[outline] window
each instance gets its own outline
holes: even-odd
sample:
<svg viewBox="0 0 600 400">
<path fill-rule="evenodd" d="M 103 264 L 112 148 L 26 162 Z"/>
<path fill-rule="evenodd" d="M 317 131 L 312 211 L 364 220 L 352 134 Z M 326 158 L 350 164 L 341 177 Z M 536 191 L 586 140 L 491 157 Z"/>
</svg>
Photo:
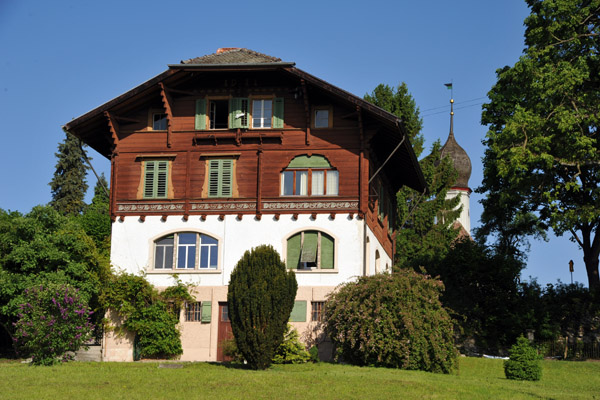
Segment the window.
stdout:
<svg viewBox="0 0 600 400">
<path fill-rule="evenodd" d="M 218 243 L 217 239 L 203 234 L 191 232 L 182 232 L 169 235 L 161 238 L 155 241 L 154 262 L 154 270 L 170 269 L 181 270 L 201 270 L 216 269 L 218 266 Z"/>
<path fill-rule="evenodd" d="M 250 98 L 210 99 L 203 98 L 196 100 L 195 125 L 195 129 L 200 130 L 211 129 L 226 129 L 249 128 L 250 113 L 249 106 L 250 102 Z M 280 129 L 284 127 L 283 119 L 284 107 L 284 98 L 272 98 L 268 99 L 256 99 L 252 101 L 252 128 L 275 128 Z"/>
<path fill-rule="evenodd" d="M 168 177 L 169 161 L 165 160 L 156 160 L 152 161 L 144 161 L 144 186 L 143 197 L 151 199 L 154 198 L 167 198 L 168 190 Z"/>
<path fill-rule="evenodd" d="M 186 303 L 186 322 L 198 322 L 207 323 L 211 322 L 211 315 L 212 309 L 210 301 L 206 301 L 202 302 Z"/>
<path fill-rule="evenodd" d="M 312 120 L 312 124 L 314 128 L 332 128 L 332 112 L 331 107 L 324 106 L 326 107 L 315 107 L 313 110 Z"/>
<path fill-rule="evenodd" d="M 153 113 L 152 116 L 152 129 L 155 130 L 167 130 L 167 114 L 163 113 Z"/>
<path fill-rule="evenodd" d="M 272 122 L 272 100 L 253 100 L 252 111 L 252 128 L 271 128 Z"/>
<path fill-rule="evenodd" d="M 210 159 L 208 162 L 208 197 L 232 197 L 233 191 L 233 159 Z"/>
<path fill-rule="evenodd" d="M 339 174 L 337 170 L 333 169 L 325 157 L 317 155 L 310 156 L 301 156 L 295 157 L 281 174 L 281 196 L 334 196 L 338 195 L 339 179 Z"/>
<path fill-rule="evenodd" d="M 324 301 L 313 301 L 311 304 L 311 321 L 316 322 L 321 322 L 323 318 L 324 305 Z"/>
<path fill-rule="evenodd" d="M 210 100 L 209 103 L 209 113 L 210 129 L 228 129 L 229 108 L 229 104 L 228 100 Z"/>
<path fill-rule="evenodd" d="M 322 269 L 334 269 L 334 239 L 324 232 L 311 230 L 307 230 L 298 233 L 287 239 L 287 253 L 286 260 L 287 268 L 303 270 Z"/>
</svg>

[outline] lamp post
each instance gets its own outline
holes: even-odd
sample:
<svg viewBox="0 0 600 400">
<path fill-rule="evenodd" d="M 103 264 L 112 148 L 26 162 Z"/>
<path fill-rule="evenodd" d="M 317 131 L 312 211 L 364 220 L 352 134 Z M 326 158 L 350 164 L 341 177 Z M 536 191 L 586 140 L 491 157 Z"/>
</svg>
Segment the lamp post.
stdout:
<svg viewBox="0 0 600 400">
<path fill-rule="evenodd" d="M 573 260 L 570 260 L 569 263 L 569 269 L 571 276 L 571 284 L 573 284 L 573 276 L 574 268 L 574 264 Z"/>
</svg>

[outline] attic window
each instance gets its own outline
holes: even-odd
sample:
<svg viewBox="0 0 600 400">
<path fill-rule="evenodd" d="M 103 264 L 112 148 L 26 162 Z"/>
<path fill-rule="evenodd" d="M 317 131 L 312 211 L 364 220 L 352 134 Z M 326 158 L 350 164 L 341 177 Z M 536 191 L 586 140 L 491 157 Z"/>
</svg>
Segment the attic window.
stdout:
<svg viewBox="0 0 600 400">
<path fill-rule="evenodd" d="M 155 130 L 167 130 L 167 115 L 164 113 L 153 113 L 152 118 L 152 129 Z"/>
</svg>

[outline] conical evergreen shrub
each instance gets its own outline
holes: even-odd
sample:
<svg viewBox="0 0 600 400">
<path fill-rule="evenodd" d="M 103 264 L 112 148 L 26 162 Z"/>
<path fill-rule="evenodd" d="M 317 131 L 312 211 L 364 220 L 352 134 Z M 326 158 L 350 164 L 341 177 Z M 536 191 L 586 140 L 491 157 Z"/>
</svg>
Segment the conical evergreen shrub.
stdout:
<svg viewBox="0 0 600 400">
<path fill-rule="evenodd" d="M 522 336 L 517 339 L 517 343 L 511 347 L 509 353 L 510 355 L 509 360 L 504 361 L 504 370 L 507 379 L 520 380 L 537 381 L 541 379 L 541 369 L 540 358 L 536 350 L 532 347 L 527 339 Z"/>
<path fill-rule="evenodd" d="M 235 340 L 238 350 L 252 369 L 266 369 L 271 363 L 275 352 L 282 341 L 293 306 L 297 290 L 297 284 L 294 272 L 287 270 L 278 253 L 272 246 L 262 245 L 244 253 L 231 274 L 228 291 L 228 299 L 229 315 Z"/>
</svg>

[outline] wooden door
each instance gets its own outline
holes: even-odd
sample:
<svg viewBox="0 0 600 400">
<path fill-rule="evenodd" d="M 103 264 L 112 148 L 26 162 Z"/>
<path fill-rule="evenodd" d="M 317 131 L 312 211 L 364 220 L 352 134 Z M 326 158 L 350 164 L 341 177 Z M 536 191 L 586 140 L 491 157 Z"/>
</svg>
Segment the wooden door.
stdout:
<svg viewBox="0 0 600 400">
<path fill-rule="evenodd" d="M 218 340 L 217 349 L 217 361 L 231 361 L 232 357 L 228 357 L 223 354 L 223 341 L 233 339 L 233 334 L 232 332 L 231 323 L 229 319 L 228 306 L 226 302 L 219 302 Z"/>
</svg>

